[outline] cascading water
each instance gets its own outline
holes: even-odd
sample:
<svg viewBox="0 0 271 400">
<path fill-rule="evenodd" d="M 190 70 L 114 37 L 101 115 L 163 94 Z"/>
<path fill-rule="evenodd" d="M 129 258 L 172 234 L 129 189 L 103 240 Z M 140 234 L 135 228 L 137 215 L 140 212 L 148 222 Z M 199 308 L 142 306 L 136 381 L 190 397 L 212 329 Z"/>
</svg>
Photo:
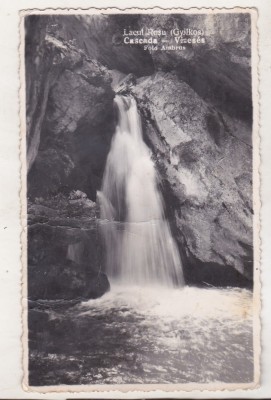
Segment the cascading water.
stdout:
<svg viewBox="0 0 271 400">
<path fill-rule="evenodd" d="M 106 257 L 106 267 L 108 275 L 119 282 L 129 284 L 161 284 L 165 286 L 182 285 L 183 281 L 182 265 L 176 244 L 172 236 L 169 225 L 164 215 L 162 198 L 157 188 L 157 176 L 149 148 L 143 141 L 141 123 L 134 98 L 116 95 L 115 102 L 118 109 L 119 119 L 115 134 L 112 141 L 106 164 L 101 191 L 97 193 L 101 208 L 101 230 L 105 241 Z"/>
<path fill-rule="evenodd" d="M 67 382 L 74 385 L 101 384 L 195 384 L 251 383 L 254 377 L 253 328 L 253 293 L 247 289 L 229 288 L 199 288 L 187 286 L 179 290 L 183 282 L 181 263 L 176 245 L 163 212 L 162 198 L 158 190 L 157 178 L 150 151 L 142 139 L 140 119 L 134 98 L 117 96 L 116 103 L 119 113 L 119 121 L 108 155 L 101 192 L 97 194 L 101 208 L 101 228 L 105 241 L 106 268 L 113 288 L 98 299 L 91 299 L 75 306 L 62 308 L 57 304 L 46 307 L 46 315 L 54 319 L 54 324 L 37 324 L 37 333 L 32 335 L 31 380 L 36 379 L 37 385 L 50 383 L 56 385 Z M 67 258 L 80 265 L 84 256 L 84 241 L 68 245 Z M 60 352 L 52 355 L 52 345 L 60 342 L 54 335 L 56 322 L 62 330 L 70 327 L 68 335 L 63 332 Z M 50 337 L 50 342 L 46 341 L 37 347 L 37 337 Z M 56 378 L 52 382 L 52 370 L 57 370 Z"/>
</svg>

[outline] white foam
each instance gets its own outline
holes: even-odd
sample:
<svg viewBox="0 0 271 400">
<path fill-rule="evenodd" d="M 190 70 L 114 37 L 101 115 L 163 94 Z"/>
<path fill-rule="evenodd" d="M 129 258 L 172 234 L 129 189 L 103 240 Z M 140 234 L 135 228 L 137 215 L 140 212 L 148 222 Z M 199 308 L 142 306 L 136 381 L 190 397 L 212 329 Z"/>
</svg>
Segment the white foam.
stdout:
<svg viewBox="0 0 271 400">
<path fill-rule="evenodd" d="M 125 309 L 124 313 L 127 313 L 127 309 L 148 316 L 154 316 L 161 317 L 165 319 L 178 320 L 191 317 L 199 320 L 210 319 L 246 319 L 251 318 L 252 312 L 252 294 L 249 290 L 229 288 L 221 289 L 212 288 L 208 289 L 191 287 L 186 287 L 179 289 L 166 288 L 161 286 L 124 286 L 113 284 L 110 292 L 109 292 L 99 299 L 91 300 L 84 304 L 90 309 L 102 312 L 112 308 L 116 308 L 120 310 Z"/>
</svg>

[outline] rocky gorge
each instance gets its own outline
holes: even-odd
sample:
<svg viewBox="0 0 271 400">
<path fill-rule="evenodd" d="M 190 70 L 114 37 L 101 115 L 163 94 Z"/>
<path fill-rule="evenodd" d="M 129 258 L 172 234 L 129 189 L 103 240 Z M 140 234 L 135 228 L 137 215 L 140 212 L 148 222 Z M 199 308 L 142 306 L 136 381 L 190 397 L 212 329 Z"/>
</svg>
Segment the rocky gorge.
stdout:
<svg viewBox="0 0 271 400">
<path fill-rule="evenodd" d="M 25 24 L 26 36 L 25 47 L 28 183 L 28 293 L 31 300 L 69 300 L 98 298 L 110 288 L 103 266 L 104 251 L 98 227 L 100 215 L 96 196 L 101 184 L 107 156 L 116 125 L 116 115 L 113 102 L 116 91 L 132 94 L 136 99 L 141 116 L 145 143 L 149 146 L 159 176 L 159 186 L 163 195 L 166 214 L 177 242 L 182 260 L 185 280 L 188 285 L 252 287 L 253 278 L 253 237 L 252 233 L 253 213 L 252 190 L 252 109 L 250 51 L 250 16 L 246 14 L 229 14 L 227 19 L 219 14 L 198 17 L 184 14 L 152 15 L 139 14 L 117 15 L 28 16 Z M 157 29 L 162 27 L 168 30 L 180 25 L 205 29 L 206 45 L 190 46 L 182 52 L 160 51 L 146 51 L 140 46 L 119 44 L 124 28 L 138 30 L 143 26 Z M 241 37 L 235 37 L 237 27 Z"/>
</svg>

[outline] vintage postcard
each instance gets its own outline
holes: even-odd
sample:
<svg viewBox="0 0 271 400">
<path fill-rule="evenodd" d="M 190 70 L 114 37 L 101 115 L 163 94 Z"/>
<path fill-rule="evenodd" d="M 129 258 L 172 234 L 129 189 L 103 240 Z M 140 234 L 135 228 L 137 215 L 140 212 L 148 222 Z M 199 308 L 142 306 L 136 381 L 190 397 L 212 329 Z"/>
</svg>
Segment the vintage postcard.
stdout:
<svg viewBox="0 0 271 400">
<path fill-rule="evenodd" d="M 24 390 L 41 392 L 60 391 L 196 390 L 253 389 L 260 384 L 260 341 L 259 226 L 259 176 L 257 12 L 249 8 L 223 9 L 110 9 L 21 11 L 21 129 L 23 250 L 24 366 Z"/>
</svg>

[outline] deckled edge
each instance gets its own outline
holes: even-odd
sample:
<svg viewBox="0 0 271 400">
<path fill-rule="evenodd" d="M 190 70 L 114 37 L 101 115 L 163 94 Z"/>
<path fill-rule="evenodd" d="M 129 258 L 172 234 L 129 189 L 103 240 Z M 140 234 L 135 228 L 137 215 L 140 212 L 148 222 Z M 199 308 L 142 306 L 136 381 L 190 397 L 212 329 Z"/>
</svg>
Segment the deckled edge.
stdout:
<svg viewBox="0 0 271 400">
<path fill-rule="evenodd" d="M 254 7 L 237 7 L 228 8 L 222 7 L 200 7 L 182 8 L 178 7 L 168 8 L 157 7 L 145 8 L 132 7 L 128 8 L 109 7 L 101 8 L 97 7 L 83 8 L 67 8 L 25 9 L 19 10 L 19 32 L 20 36 L 19 47 L 19 72 L 20 84 L 19 88 L 20 122 L 20 135 L 19 154 L 21 166 L 20 171 L 20 179 L 21 183 L 20 194 L 21 210 L 20 214 L 21 230 L 20 240 L 21 246 L 21 304 L 22 310 L 21 319 L 22 333 L 21 337 L 22 349 L 22 364 L 23 370 L 22 387 L 24 391 L 34 393 L 64 393 L 75 394 L 88 392 L 95 393 L 105 393 L 116 392 L 128 394 L 128 392 L 138 393 L 164 391 L 166 395 L 170 392 L 223 392 L 239 390 L 254 390 L 260 387 L 261 333 L 261 321 L 260 317 L 261 301 L 260 292 L 261 284 L 260 277 L 261 243 L 260 235 L 261 229 L 261 218 L 260 210 L 261 202 L 260 193 L 261 179 L 260 168 L 261 164 L 260 149 L 260 74 L 259 67 L 260 57 L 259 50 L 258 9 Z M 148 384 L 96 385 L 67 385 L 34 387 L 28 385 L 28 335 L 27 280 L 27 188 L 26 147 L 26 124 L 25 59 L 24 55 L 25 43 L 24 17 L 34 14 L 45 15 L 55 14 L 64 15 L 105 14 L 121 13 L 128 13 L 155 14 L 163 13 L 168 14 L 175 13 L 190 14 L 211 13 L 249 13 L 251 17 L 251 66 L 253 113 L 253 203 L 254 209 L 253 228 L 254 258 L 253 321 L 254 375 L 254 381 L 250 383 L 214 383 L 202 384 L 198 383 L 176 384 Z"/>
<path fill-rule="evenodd" d="M 19 148 L 20 168 L 20 216 L 21 232 L 20 236 L 21 254 L 21 320 L 22 332 L 21 336 L 22 350 L 21 352 L 22 356 L 21 363 L 23 372 L 22 385 L 23 390 L 28 391 L 28 385 L 25 383 L 28 382 L 28 313 L 27 290 L 27 176 L 26 153 L 26 93 L 25 70 L 25 42 L 24 19 L 24 15 L 19 10 L 19 44 L 18 48 L 19 52 L 19 104 L 20 126 Z"/>
<path fill-rule="evenodd" d="M 252 98 L 253 114 L 253 125 L 252 129 L 253 137 L 252 145 L 253 153 L 253 212 L 254 210 L 253 225 L 254 273 L 253 276 L 253 336 L 254 358 L 254 380 L 260 388 L 261 366 L 261 281 L 261 196 L 261 147 L 260 124 L 260 59 L 259 44 L 260 40 L 258 23 L 259 17 L 259 11 L 254 7 L 251 16 L 251 57 Z"/>
</svg>

